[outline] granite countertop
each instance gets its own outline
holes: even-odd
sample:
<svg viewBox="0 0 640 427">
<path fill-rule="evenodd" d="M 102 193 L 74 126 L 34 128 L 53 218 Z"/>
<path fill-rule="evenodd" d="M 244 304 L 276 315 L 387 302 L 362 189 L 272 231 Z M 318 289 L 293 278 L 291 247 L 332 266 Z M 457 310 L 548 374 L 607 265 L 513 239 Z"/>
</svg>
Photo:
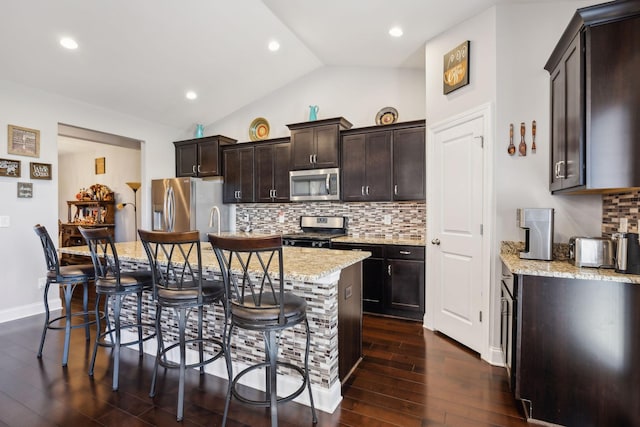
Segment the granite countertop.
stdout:
<svg viewBox="0 0 640 427">
<path fill-rule="evenodd" d="M 519 258 L 519 242 L 503 242 L 502 244 L 500 257 L 504 264 L 513 274 L 578 279 L 596 280 L 640 284 L 640 275 L 635 275 L 616 273 L 614 269 L 583 267 L 577 267 L 570 263 L 567 259 L 560 256 L 556 258 L 556 251 L 554 247 L 554 261 L 529 260 Z"/>
<path fill-rule="evenodd" d="M 346 251 L 316 248 L 283 247 L 283 254 L 285 279 L 290 280 L 310 282 L 316 281 L 333 273 L 338 272 L 347 267 L 363 260 L 370 256 L 371 252 L 361 251 Z M 139 262 L 148 263 L 148 259 L 141 242 L 124 242 L 116 243 L 116 248 L 120 261 Z M 202 263 L 214 271 L 219 271 L 218 262 L 209 242 L 201 242 Z M 88 246 L 59 247 L 60 252 L 75 255 L 91 256 Z"/>
<path fill-rule="evenodd" d="M 341 243 L 366 244 L 395 245 L 420 246 L 425 246 L 425 240 L 417 238 L 403 238 L 395 237 L 391 238 L 381 237 L 376 237 L 353 235 L 349 235 L 347 236 L 332 238 L 332 242 Z"/>
</svg>

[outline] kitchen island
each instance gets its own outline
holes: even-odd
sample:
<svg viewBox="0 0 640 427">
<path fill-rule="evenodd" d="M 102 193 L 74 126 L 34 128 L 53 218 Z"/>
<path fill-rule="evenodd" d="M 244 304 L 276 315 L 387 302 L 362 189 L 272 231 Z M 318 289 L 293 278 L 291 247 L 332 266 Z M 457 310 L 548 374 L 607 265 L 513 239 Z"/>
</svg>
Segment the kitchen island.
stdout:
<svg viewBox="0 0 640 427">
<path fill-rule="evenodd" d="M 575 267 L 566 260 L 538 261 L 520 259 L 516 251 L 503 251 L 500 258 L 506 268 L 503 282 L 513 279 L 513 311 L 506 314 L 513 326 L 510 360 L 514 396 L 521 401 L 529 420 L 569 426 L 640 426 L 640 368 L 637 363 L 640 358 L 640 337 L 637 332 L 640 327 L 640 276 L 615 273 L 613 269 L 584 268 Z M 502 331 L 508 331 L 507 323 L 503 323 Z M 507 303 L 503 290 L 503 304 Z"/>
<path fill-rule="evenodd" d="M 369 256 L 369 252 L 339 251 L 326 249 L 283 247 L 285 289 L 305 298 L 308 305 L 307 309 L 311 338 L 309 365 L 311 382 L 316 408 L 332 413 L 341 400 L 341 385 L 361 358 L 361 303 L 362 271 L 361 262 Z M 232 357 L 235 372 L 239 372 L 244 366 L 244 360 L 256 361 L 262 357 L 263 349 L 261 338 L 243 330 L 240 335 L 234 330 Z M 140 242 L 123 242 L 116 245 L 122 270 L 149 269 L 147 256 Z M 305 346 L 304 329 L 300 327 L 281 335 L 281 358 L 288 359 L 289 353 L 297 364 Z M 205 276 L 220 279 L 219 266 L 210 244 L 202 242 L 202 260 Z M 211 321 L 212 327 L 204 332 L 219 338 L 220 330 L 213 331 L 213 325 L 220 325 L 223 314 L 220 305 L 206 308 L 205 325 Z M 295 390 L 299 383 L 296 375 L 285 375 L 281 383 L 279 379 L 279 391 L 286 395 L 289 390 Z M 164 310 L 162 324 L 167 325 L 166 336 L 173 340 L 176 335 L 171 310 Z M 226 379 L 227 375 L 223 359 L 207 366 L 207 372 Z M 148 322 L 155 318 L 155 308 L 150 294 L 145 296 L 144 315 Z M 87 246 L 59 248 L 61 252 L 74 255 L 91 256 Z M 134 299 L 125 301 L 122 312 L 132 319 L 135 315 Z M 247 378 L 246 385 L 261 388 L 264 382 L 263 374 Z M 145 343 L 145 352 L 156 355 L 155 339 Z M 295 401 L 309 405 L 307 394 L 303 393 Z M 194 352 L 187 357 L 196 357 Z"/>
</svg>

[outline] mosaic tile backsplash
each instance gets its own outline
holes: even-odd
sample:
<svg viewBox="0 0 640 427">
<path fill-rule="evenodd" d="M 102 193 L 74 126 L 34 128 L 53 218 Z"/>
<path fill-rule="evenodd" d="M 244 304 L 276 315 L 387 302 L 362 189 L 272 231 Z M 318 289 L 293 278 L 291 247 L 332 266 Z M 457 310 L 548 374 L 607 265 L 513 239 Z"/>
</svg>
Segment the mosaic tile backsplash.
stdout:
<svg viewBox="0 0 640 427">
<path fill-rule="evenodd" d="M 604 194 L 602 197 L 603 203 L 602 226 L 602 233 L 603 237 L 611 237 L 612 234 L 618 232 L 621 218 L 626 218 L 628 222 L 628 232 L 638 233 L 638 225 L 640 201 L 640 190 L 635 190 L 620 193 Z"/>
<path fill-rule="evenodd" d="M 344 216 L 348 218 L 348 233 L 351 235 L 372 237 L 424 239 L 426 232 L 426 204 L 422 202 L 391 202 L 357 203 L 315 202 L 311 203 L 265 204 L 239 204 L 236 208 L 236 227 L 238 231 L 244 231 L 248 225 L 253 231 L 262 232 L 288 233 L 299 231 L 299 217 L 304 215 L 311 216 Z M 385 218 L 390 220 L 390 224 L 385 224 Z"/>
</svg>

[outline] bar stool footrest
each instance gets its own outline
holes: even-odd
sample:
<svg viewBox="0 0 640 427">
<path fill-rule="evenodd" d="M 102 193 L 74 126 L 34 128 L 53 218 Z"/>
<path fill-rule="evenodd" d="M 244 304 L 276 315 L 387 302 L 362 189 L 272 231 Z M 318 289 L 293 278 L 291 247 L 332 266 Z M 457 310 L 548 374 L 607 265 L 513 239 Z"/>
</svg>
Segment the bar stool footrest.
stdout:
<svg viewBox="0 0 640 427">
<path fill-rule="evenodd" d="M 262 362 L 260 363 L 246 368 L 236 375 L 232 382 L 232 386 L 231 389 L 233 396 L 241 402 L 255 406 L 266 407 L 270 407 L 271 405 L 269 400 L 256 400 L 247 398 L 241 395 L 236 387 L 239 380 L 246 374 L 254 370 L 268 367 L 271 365 L 267 362 Z M 302 367 L 291 364 L 292 363 L 277 361 L 277 366 L 287 367 L 299 373 L 303 381 L 299 388 L 292 393 L 286 396 L 277 398 L 277 402 L 280 403 L 291 401 L 300 395 L 306 388 L 309 380 Z"/>
</svg>

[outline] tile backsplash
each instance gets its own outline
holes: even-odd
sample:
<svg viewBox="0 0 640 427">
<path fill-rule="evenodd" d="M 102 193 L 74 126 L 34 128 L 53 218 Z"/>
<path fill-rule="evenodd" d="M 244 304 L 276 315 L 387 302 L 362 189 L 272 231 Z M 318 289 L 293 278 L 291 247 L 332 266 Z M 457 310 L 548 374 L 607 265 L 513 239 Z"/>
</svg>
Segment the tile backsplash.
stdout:
<svg viewBox="0 0 640 427">
<path fill-rule="evenodd" d="M 299 230 L 299 217 L 304 215 L 311 216 L 344 216 L 348 218 L 348 234 L 358 236 L 395 238 L 409 238 L 424 239 L 426 232 L 426 204 L 422 202 L 386 202 L 354 203 L 315 202 L 311 203 L 261 204 L 240 204 L 236 206 L 236 230 L 244 230 L 248 224 L 253 231 L 260 232 L 291 233 Z M 385 224 L 385 219 L 389 220 L 390 224 Z"/>
<path fill-rule="evenodd" d="M 638 226 L 640 199 L 640 190 L 632 190 L 626 192 L 607 194 L 602 195 L 603 204 L 602 225 L 602 233 L 603 237 L 611 237 L 612 234 L 619 231 L 620 221 L 624 217 L 627 221 L 627 227 L 629 232 L 638 233 Z"/>
</svg>

